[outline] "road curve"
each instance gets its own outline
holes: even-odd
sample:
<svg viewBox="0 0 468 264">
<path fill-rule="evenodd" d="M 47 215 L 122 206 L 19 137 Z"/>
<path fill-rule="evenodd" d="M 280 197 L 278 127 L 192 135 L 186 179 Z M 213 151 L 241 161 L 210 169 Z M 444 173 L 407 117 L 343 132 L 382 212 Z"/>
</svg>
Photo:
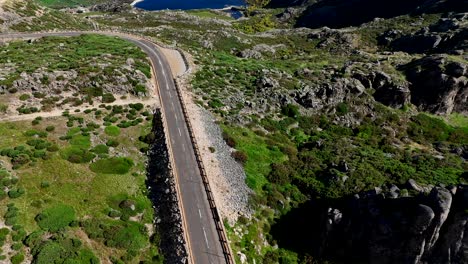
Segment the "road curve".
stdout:
<svg viewBox="0 0 468 264">
<path fill-rule="evenodd" d="M 0 34 L 0 39 L 16 39 L 55 36 L 78 36 L 84 33 L 100 34 L 119 37 L 133 43 L 142 49 L 148 56 L 152 63 L 153 72 L 157 79 L 161 101 L 161 106 L 165 115 L 168 134 L 167 136 L 170 142 L 169 148 L 173 155 L 173 166 L 179 189 L 179 195 L 185 223 L 186 234 L 188 241 L 191 259 L 194 264 L 211 264 L 226 263 L 221 244 L 202 180 L 187 126 L 183 113 L 181 104 L 179 100 L 169 64 L 158 48 L 153 42 L 134 36 L 119 33 L 107 32 L 49 32 L 45 33 L 16 33 Z"/>
</svg>

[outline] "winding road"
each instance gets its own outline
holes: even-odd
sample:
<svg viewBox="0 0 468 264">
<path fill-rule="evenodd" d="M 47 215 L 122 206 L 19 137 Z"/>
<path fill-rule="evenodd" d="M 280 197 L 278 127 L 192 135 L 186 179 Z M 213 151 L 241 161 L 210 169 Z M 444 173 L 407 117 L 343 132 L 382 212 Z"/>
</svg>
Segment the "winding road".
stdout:
<svg viewBox="0 0 468 264">
<path fill-rule="evenodd" d="M 88 33 L 99 34 L 119 37 L 133 43 L 142 49 L 148 56 L 153 66 L 153 73 L 156 77 L 162 109 L 164 113 L 170 146 L 169 147 L 173 157 L 173 167 L 179 192 L 178 194 L 181 201 L 181 210 L 185 228 L 191 262 L 197 264 L 214 264 L 227 263 L 222 247 L 211 209 L 209 204 L 187 126 L 169 65 L 157 45 L 150 41 L 139 37 L 115 32 L 48 32 L 46 33 L 18 33 L 0 34 L 0 39 L 20 39 L 53 36 L 63 36 L 70 37 Z"/>
</svg>

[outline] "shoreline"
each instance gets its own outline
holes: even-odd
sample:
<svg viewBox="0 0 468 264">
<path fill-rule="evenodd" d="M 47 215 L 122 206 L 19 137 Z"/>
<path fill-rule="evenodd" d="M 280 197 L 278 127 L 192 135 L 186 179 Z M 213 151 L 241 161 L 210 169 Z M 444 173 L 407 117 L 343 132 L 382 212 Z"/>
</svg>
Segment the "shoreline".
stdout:
<svg viewBox="0 0 468 264">
<path fill-rule="evenodd" d="M 174 9 L 172 10 L 177 11 L 181 10 L 183 11 L 198 10 L 204 10 L 223 11 L 230 11 L 228 10 L 236 11 L 240 11 L 245 9 L 245 6 L 239 5 L 230 5 L 232 6 L 228 6 L 221 8 L 209 8 L 191 9 Z M 135 5 L 141 2 L 146 1 L 144 0 L 134 0 L 130 5 L 133 7 L 135 7 Z M 162 11 L 160 10 L 146 10 L 145 8 L 145 11 Z M 166 10 L 168 9 L 163 9 Z M 3 0 L 0 0 L 1 1 Z"/>
<path fill-rule="evenodd" d="M 135 7 L 135 5 L 139 3 L 145 1 L 143 0 L 134 0 L 130 5 L 134 7 Z"/>
</svg>

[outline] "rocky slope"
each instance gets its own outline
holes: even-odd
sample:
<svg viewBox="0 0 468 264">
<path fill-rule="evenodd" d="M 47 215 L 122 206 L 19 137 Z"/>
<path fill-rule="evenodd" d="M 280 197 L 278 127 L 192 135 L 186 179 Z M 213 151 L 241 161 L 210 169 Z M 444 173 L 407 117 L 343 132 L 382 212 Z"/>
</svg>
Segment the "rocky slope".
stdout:
<svg viewBox="0 0 468 264">
<path fill-rule="evenodd" d="M 377 263 L 466 263 L 468 259 L 468 238 L 466 234 L 468 215 L 468 186 L 434 187 L 423 187 L 411 180 L 401 189 L 393 185 L 383 190 L 379 188 L 347 198 L 340 199 L 333 201 L 318 201 L 312 202 L 302 208 L 293 210 L 279 223 L 273 227 L 273 231 L 281 246 L 292 247 L 309 253 L 319 258 L 333 259 L 340 262 Z M 305 219 L 297 218 L 298 213 L 302 216 L 306 215 Z M 408 192 L 415 195 L 409 197 Z M 289 227 L 287 233 L 285 227 Z"/>
<path fill-rule="evenodd" d="M 373 1 L 369 0 L 324 0 L 320 1 L 310 1 L 307 8 L 297 21 L 297 26 L 303 26 L 315 28 L 326 26 L 334 28 L 339 28 L 351 26 L 357 26 L 363 23 L 371 21 L 376 18 L 388 18 L 408 14 L 436 13 L 447 12 L 466 12 L 468 9 L 468 2 L 464 0 L 416 0 L 412 1 L 398 0 Z M 299 1 L 284 1 L 282 3 L 289 2 L 294 5 L 302 2 Z"/>
</svg>

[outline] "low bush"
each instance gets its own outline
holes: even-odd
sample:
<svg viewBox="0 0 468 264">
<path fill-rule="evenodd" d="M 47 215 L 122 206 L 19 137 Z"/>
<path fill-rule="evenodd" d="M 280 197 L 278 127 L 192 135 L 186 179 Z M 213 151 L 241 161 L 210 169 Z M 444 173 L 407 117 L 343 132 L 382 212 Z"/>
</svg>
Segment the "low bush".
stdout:
<svg viewBox="0 0 468 264">
<path fill-rule="evenodd" d="M 17 254 L 13 256 L 12 256 L 10 260 L 12 264 L 18 264 L 23 263 L 23 262 L 25 258 L 23 253 L 19 253 Z"/>
<path fill-rule="evenodd" d="M 225 141 L 227 145 L 233 148 L 237 147 L 236 146 L 236 142 L 235 139 L 226 132 L 224 132 L 223 131 L 222 136 Z"/>
<path fill-rule="evenodd" d="M 128 158 L 122 157 L 112 157 L 110 158 L 102 159 L 98 160 L 90 165 L 90 168 L 93 172 L 107 174 L 124 174 L 128 173 L 134 164 L 132 160 Z"/>
<path fill-rule="evenodd" d="M 109 147 L 105 145 L 101 144 L 100 144 L 96 146 L 90 151 L 97 154 L 108 154 L 109 152 Z"/>
<path fill-rule="evenodd" d="M 238 162 L 242 164 L 245 164 L 247 160 L 248 157 L 246 153 L 242 151 L 235 151 L 231 153 L 232 157 Z"/>
<path fill-rule="evenodd" d="M 95 158 L 95 154 L 92 153 L 87 150 L 75 146 L 71 146 L 66 148 L 61 151 L 62 158 L 69 161 L 69 162 L 76 163 L 85 163 L 89 162 Z"/>
<path fill-rule="evenodd" d="M 108 93 L 104 94 L 102 96 L 102 103 L 111 103 L 115 101 L 116 99 L 112 94 Z"/>
<path fill-rule="evenodd" d="M 116 136 L 120 135 L 120 128 L 116 126 L 107 126 L 105 129 L 105 133 L 110 136 Z"/>
<path fill-rule="evenodd" d="M 141 103 L 137 103 L 135 104 L 129 104 L 129 107 L 136 110 L 137 111 L 141 111 L 144 107 L 145 106 Z"/>
<path fill-rule="evenodd" d="M 62 204 L 44 210 L 43 212 L 36 216 L 36 220 L 39 226 L 44 230 L 52 232 L 56 232 L 68 226 L 71 222 L 75 220 L 76 216 L 75 215 L 75 211 L 73 207 Z"/>
<path fill-rule="evenodd" d="M 106 145 L 110 147 L 114 147 L 114 148 L 118 146 L 119 144 L 119 142 L 115 140 L 111 140 L 113 139 L 109 140 L 106 142 Z"/>
</svg>

